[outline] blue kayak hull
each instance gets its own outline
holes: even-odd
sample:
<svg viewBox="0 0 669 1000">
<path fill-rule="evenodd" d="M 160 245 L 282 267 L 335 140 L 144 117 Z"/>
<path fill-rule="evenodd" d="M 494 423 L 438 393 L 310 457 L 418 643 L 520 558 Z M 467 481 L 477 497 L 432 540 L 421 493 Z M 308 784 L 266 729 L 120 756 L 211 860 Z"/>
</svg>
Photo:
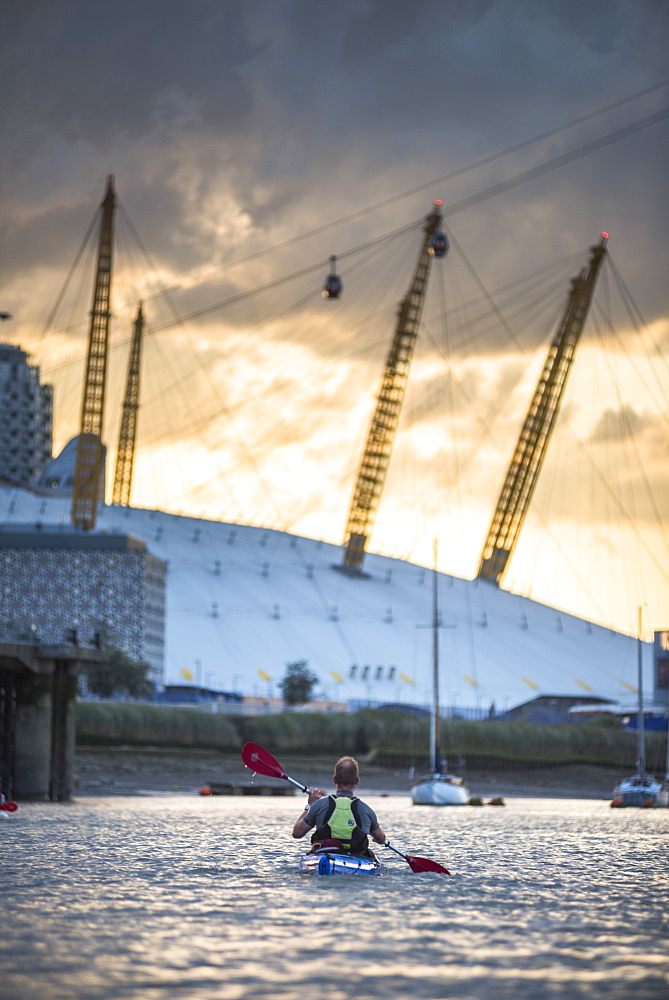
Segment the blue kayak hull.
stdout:
<svg viewBox="0 0 669 1000">
<path fill-rule="evenodd" d="M 303 855 L 300 861 L 300 871 L 323 875 L 343 874 L 364 875 L 380 875 L 380 864 L 376 860 L 352 856 L 346 854 L 328 853 L 312 854 Z"/>
</svg>

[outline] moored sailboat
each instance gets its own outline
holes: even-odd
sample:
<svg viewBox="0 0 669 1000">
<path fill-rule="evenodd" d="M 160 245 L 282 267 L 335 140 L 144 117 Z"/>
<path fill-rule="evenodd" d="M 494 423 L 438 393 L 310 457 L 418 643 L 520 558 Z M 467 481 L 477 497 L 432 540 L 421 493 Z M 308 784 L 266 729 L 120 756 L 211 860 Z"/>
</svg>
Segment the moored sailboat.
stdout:
<svg viewBox="0 0 669 1000">
<path fill-rule="evenodd" d="M 664 778 L 655 794 L 654 807 L 669 808 L 669 703 L 667 709 L 667 734 L 666 753 Z"/>
<path fill-rule="evenodd" d="M 638 664 L 637 749 L 637 773 L 629 778 L 622 779 L 614 789 L 611 805 L 615 807 L 667 807 L 669 803 L 669 744 L 667 754 L 667 771 L 664 782 L 662 783 L 646 772 L 645 726 L 643 699 L 642 647 L 641 632 L 642 608 L 639 608 L 637 660 Z"/>
<path fill-rule="evenodd" d="M 447 762 L 441 759 L 441 725 L 439 699 L 439 649 L 438 634 L 439 622 L 437 556 L 437 541 L 434 545 L 435 554 L 433 576 L 433 698 L 430 728 L 430 774 L 417 782 L 411 789 L 411 797 L 414 805 L 430 805 L 434 806 L 465 805 L 469 803 L 470 795 L 468 788 L 464 784 L 462 778 L 446 773 Z"/>
<path fill-rule="evenodd" d="M 668 732 L 667 763 L 664 781 L 661 783 L 660 790 L 656 793 L 655 800 L 655 806 L 667 808 L 669 807 L 669 730 Z"/>
</svg>

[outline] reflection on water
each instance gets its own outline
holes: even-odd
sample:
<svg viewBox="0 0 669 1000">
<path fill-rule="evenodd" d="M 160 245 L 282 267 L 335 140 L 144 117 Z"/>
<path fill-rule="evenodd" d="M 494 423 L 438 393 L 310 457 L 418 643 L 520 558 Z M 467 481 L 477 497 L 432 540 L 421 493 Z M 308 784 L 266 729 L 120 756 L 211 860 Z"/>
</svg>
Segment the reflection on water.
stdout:
<svg viewBox="0 0 669 1000">
<path fill-rule="evenodd" d="M 667 841 L 669 810 L 610 810 L 604 801 L 510 799 L 506 809 L 419 809 L 406 798 L 368 799 L 398 848 L 445 863 L 454 875 L 414 874 L 399 857 L 381 849 L 382 878 L 320 877 L 297 873 L 300 845 L 289 836 L 301 799 L 168 797 L 83 799 L 69 806 L 27 804 L 0 828 L 2 919 L 0 994 L 1 1000 L 234 1000 L 263 998 L 345 1000 L 352 997 L 481 1000 L 576 998 L 664 999 L 669 995 Z"/>
</svg>

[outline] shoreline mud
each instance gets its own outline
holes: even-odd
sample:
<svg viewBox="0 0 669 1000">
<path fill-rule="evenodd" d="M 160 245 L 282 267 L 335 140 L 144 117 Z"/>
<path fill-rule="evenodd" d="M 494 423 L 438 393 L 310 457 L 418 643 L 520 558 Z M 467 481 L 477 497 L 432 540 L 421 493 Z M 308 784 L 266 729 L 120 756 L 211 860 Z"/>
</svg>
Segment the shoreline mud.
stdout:
<svg viewBox="0 0 669 1000">
<path fill-rule="evenodd" d="M 199 794 L 201 788 L 217 783 L 237 786 L 253 784 L 253 776 L 244 766 L 238 755 L 196 750 L 170 750 L 162 748 L 92 748 L 78 747 L 76 752 L 74 798 L 97 796 L 125 796 L 155 794 Z M 610 799 L 613 786 L 628 773 L 612 768 L 573 764 L 527 768 L 517 767 L 500 770 L 451 767 L 452 771 L 462 777 L 472 795 L 487 799 L 498 796 L 528 798 L 532 797 Z M 361 761 L 360 795 L 408 795 L 411 784 L 422 772 L 412 775 L 409 769 L 385 768 Z M 291 776 L 307 785 L 332 790 L 332 760 L 328 757 L 302 758 L 281 754 L 281 764 Z M 268 786 L 289 784 L 264 777 L 260 783 Z"/>
</svg>

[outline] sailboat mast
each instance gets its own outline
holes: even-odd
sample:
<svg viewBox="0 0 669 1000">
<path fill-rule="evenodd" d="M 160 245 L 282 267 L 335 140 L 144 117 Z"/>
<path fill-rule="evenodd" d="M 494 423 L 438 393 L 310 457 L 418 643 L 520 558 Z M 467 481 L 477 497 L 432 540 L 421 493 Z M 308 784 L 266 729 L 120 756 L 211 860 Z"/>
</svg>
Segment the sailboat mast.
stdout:
<svg viewBox="0 0 669 1000">
<path fill-rule="evenodd" d="M 637 770 L 640 775 L 645 775 L 646 771 L 645 728 L 643 705 L 642 641 L 641 630 L 642 632 L 642 607 L 638 607 L 638 631 L 637 650 L 638 672 L 638 696 L 637 743 L 638 760 L 637 761 Z"/>
<path fill-rule="evenodd" d="M 433 774 L 442 774 L 441 758 L 439 687 L 439 621 L 437 560 L 438 542 L 435 538 L 434 545 L 433 593 L 433 614 L 432 618 L 433 632 L 433 711 L 431 725 L 431 744 L 432 752 L 431 769 Z"/>
</svg>

